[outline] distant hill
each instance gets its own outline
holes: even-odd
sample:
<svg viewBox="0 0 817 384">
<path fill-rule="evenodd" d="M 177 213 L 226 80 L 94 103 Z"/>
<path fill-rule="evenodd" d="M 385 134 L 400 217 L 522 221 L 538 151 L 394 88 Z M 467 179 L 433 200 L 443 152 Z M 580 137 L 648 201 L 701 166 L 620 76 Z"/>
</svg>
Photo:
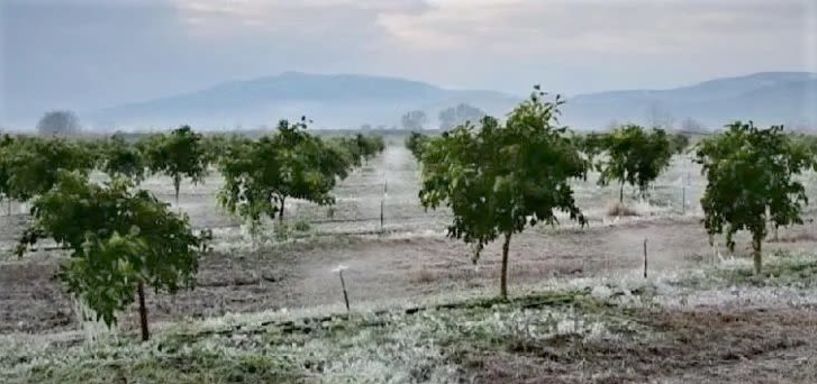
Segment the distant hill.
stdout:
<svg viewBox="0 0 817 384">
<path fill-rule="evenodd" d="M 253 129 L 263 124 L 272 126 L 281 118 L 297 118 L 304 114 L 314 121 L 317 128 L 356 128 L 363 124 L 398 126 L 401 114 L 419 108 L 427 113 L 430 127 L 437 127 L 437 115 L 440 110 L 462 103 L 468 103 L 501 118 L 524 96 L 485 90 L 459 90 L 447 89 L 421 82 L 397 78 L 359 75 L 320 75 L 295 72 L 286 72 L 276 76 L 224 83 L 205 90 L 113 107 L 82 116 L 102 127 L 165 128 L 185 123 L 204 129 L 235 128 Z M 692 118 L 710 129 L 719 128 L 733 119 L 752 120 L 761 125 L 781 124 L 817 127 L 817 74 L 801 72 L 765 72 L 745 76 L 715 79 L 697 84 L 664 90 L 628 90 L 579 95 L 568 98 L 563 110 L 562 122 L 576 129 L 603 129 L 612 122 L 634 122 L 649 125 L 655 122 L 680 124 L 684 119 Z"/>
<path fill-rule="evenodd" d="M 716 79 L 689 86 L 663 90 L 640 90 L 618 91 L 581 95 L 570 98 L 564 109 L 565 122 L 576 127 L 595 129 L 603 128 L 612 121 L 624 122 L 628 121 L 649 124 L 655 121 L 673 121 L 678 125 L 682 119 L 692 118 L 710 128 L 719 128 L 733 119 L 752 120 L 761 125 L 777 124 L 817 126 L 817 74 L 801 72 L 765 72 L 738 77 Z"/>
<path fill-rule="evenodd" d="M 437 115 L 440 110 L 465 102 L 494 114 L 507 111 L 519 100 L 515 97 L 492 91 L 445 89 L 425 83 L 396 78 L 358 75 L 320 75 L 295 72 L 286 72 L 276 76 L 224 83 L 201 91 L 108 108 L 91 114 L 91 118 L 102 125 L 145 127 L 161 127 L 187 123 L 207 129 L 230 128 L 240 125 L 244 128 L 254 128 L 261 124 L 274 125 L 281 118 L 297 118 L 304 115 L 313 120 L 316 128 L 356 128 L 363 124 L 392 126 L 398 125 L 402 114 L 411 110 L 421 109 L 427 113 L 431 124 L 437 126 Z"/>
</svg>

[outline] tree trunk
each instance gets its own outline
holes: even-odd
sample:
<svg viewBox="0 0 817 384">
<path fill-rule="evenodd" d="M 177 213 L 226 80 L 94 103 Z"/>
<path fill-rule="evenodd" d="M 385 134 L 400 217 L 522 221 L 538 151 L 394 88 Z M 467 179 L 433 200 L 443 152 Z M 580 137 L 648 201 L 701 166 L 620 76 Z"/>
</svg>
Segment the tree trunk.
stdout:
<svg viewBox="0 0 817 384">
<path fill-rule="evenodd" d="M 175 194 L 175 200 L 177 207 L 179 204 L 179 200 L 180 188 L 181 178 L 177 176 L 176 175 L 173 179 Z"/>
<path fill-rule="evenodd" d="M 505 240 L 503 244 L 502 253 L 501 277 L 500 286 L 500 296 L 503 298 L 507 298 L 507 283 L 508 261 L 509 248 L 511 237 L 511 233 L 505 233 Z"/>
<path fill-rule="evenodd" d="M 620 187 L 619 201 L 622 205 L 623 203 L 623 194 L 624 182 L 621 182 Z"/>
<path fill-rule="evenodd" d="M 149 341 L 148 314 L 145 302 L 144 282 L 140 280 L 137 287 L 139 309 L 141 330 L 141 335 L 142 341 Z"/>
<path fill-rule="evenodd" d="M 280 201 L 279 214 L 278 218 L 280 223 L 283 223 L 285 208 L 285 197 L 281 197 Z"/>
<path fill-rule="evenodd" d="M 754 267 L 755 275 L 758 276 L 762 273 L 762 256 L 761 251 L 762 237 L 757 235 L 753 235 L 753 243 L 752 241 Z"/>
</svg>

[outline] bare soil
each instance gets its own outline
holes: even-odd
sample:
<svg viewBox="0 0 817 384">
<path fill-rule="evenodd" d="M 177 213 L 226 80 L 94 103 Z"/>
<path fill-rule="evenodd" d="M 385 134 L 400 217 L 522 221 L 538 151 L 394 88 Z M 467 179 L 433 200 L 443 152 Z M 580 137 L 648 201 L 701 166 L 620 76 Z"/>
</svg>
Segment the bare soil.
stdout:
<svg viewBox="0 0 817 384">
<path fill-rule="evenodd" d="M 605 340 L 588 340 L 576 335 L 563 335 L 537 344 L 521 340 L 502 353 L 467 352 L 460 356 L 462 364 L 469 367 L 471 381 L 478 383 L 773 383 L 813 383 L 817 381 L 817 356 L 813 352 L 817 344 L 817 313 L 810 309 L 721 311 L 716 308 L 701 308 L 691 311 L 652 311 L 640 313 L 643 325 L 657 332 L 647 339 L 641 335 Z"/>
</svg>

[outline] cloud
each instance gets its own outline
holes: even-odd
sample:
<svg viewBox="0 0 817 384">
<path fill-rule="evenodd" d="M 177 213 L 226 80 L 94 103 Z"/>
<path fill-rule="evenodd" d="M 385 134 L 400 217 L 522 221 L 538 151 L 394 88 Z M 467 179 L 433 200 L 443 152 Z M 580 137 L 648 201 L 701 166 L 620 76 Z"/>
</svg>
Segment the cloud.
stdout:
<svg viewBox="0 0 817 384">
<path fill-rule="evenodd" d="M 224 81 L 270 75 L 289 70 L 328 73 L 349 72 L 401 76 L 454 87 L 489 88 L 524 94 L 531 83 L 541 83 L 550 90 L 572 93 L 618 88 L 668 87 L 714 77 L 770 70 L 817 70 L 817 3 L 810 0 L 487 0 L 123 0 L 0 0 L 0 48 L 2 52 L 2 101 L 6 114 L 29 115 L 51 108 L 95 108 L 193 90 Z"/>
<path fill-rule="evenodd" d="M 342 33 L 349 30 L 371 30 L 374 26 L 372 22 L 377 15 L 384 12 L 411 12 L 423 6 L 422 1 L 414 0 L 382 1 L 366 0 L 306 0 L 297 2 L 282 0 L 235 0 L 227 2 L 222 0 L 174 0 L 174 4 L 191 33 L 209 38 L 228 38 L 241 35 L 263 33 L 288 33 L 290 37 L 297 39 L 308 37 L 334 37 L 336 33 Z"/>
<path fill-rule="evenodd" d="M 431 2 L 428 10 L 420 13 L 382 13 L 378 21 L 396 41 L 421 50 L 443 50 L 478 46 L 485 50 L 502 53 L 537 52 L 564 52 L 634 54 L 672 53 L 691 50 L 700 51 L 725 42 L 748 46 L 772 42 L 783 35 L 802 33 L 803 17 L 808 0 L 758 1 L 714 1 L 578 0 L 539 1 L 535 0 L 471 1 L 440 0 Z"/>
<path fill-rule="evenodd" d="M 811 0 L 782 0 L 773 2 L 753 0 L 413 0 L 394 1 L 310 0 L 304 2 L 249 0 L 226 2 L 219 0 L 176 0 L 176 5 L 192 36 L 210 41 L 256 41 L 256 49 L 273 49 L 290 53 L 303 50 L 324 51 L 326 58 L 342 67 L 366 69 L 354 71 L 384 73 L 418 78 L 454 86 L 475 86 L 519 89 L 533 81 L 543 80 L 568 91 L 594 90 L 625 83 L 633 77 L 641 81 L 631 86 L 642 86 L 667 78 L 666 85 L 677 83 L 671 75 L 688 78 L 735 74 L 757 70 L 815 68 L 803 47 L 814 33 L 807 27 L 817 16 L 809 7 Z M 578 72 L 595 72 L 580 78 L 599 78 L 599 83 L 575 83 Z M 516 67 L 512 74 L 503 73 L 510 64 Z M 474 84 L 475 77 L 483 79 L 483 84 Z M 642 66 L 653 69 L 645 76 Z"/>
</svg>

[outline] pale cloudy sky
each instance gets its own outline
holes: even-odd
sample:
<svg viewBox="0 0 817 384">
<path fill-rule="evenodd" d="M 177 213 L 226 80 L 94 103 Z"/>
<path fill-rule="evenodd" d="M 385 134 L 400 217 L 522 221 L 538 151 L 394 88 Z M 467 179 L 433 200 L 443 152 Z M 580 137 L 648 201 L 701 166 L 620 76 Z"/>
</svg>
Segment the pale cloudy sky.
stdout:
<svg viewBox="0 0 817 384">
<path fill-rule="evenodd" d="M 720 77 L 763 71 L 817 71 L 817 0 L 380 0 L 0 0 L 0 118 L 11 120 L 53 108 L 91 109 L 198 89 L 229 80 L 272 75 L 289 70 L 323 73 L 354 73 L 399 76 L 457 88 L 485 88 L 523 94 L 536 82 L 547 89 L 568 94 L 623 88 L 664 88 Z"/>
</svg>

